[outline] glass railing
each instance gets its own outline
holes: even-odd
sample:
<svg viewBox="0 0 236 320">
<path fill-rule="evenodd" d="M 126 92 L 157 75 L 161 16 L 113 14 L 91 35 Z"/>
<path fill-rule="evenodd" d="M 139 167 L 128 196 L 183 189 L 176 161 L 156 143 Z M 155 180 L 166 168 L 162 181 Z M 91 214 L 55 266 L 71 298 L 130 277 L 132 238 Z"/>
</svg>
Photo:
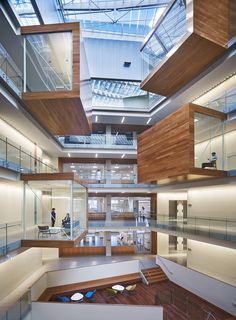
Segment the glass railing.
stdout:
<svg viewBox="0 0 236 320">
<path fill-rule="evenodd" d="M 137 178 L 135 174 L 121 173 L 122 174 L 117 173 L 111 174 L 102 174 L 101 177 L 97 178 L 96 173 L 94 174 L 79 174 L 78 176 L 80 179 L 88 184 L 133 184 L 137 183 Z"/>
<path fill-rule="evenodd" d="M 52 173 L 57 171 L 57 169 L 50 165 L 46 164 L 39 159 L 36 158 L 19 146 L 16 146 L 13 142 L 8 139 L 4 137 L 0 136 L 0 166 L 17 172 L 26 173 Z"/>
<path fill-rule="evenodd" d="M 143 227 L 150 228 L 156 228 L 170 231 L 179 232 L 184 234 L 200 236 L 225 241 L 236 242 L 236 220 L 230 219 L 211 218 L 199 217 L 193 217 L 182 220 L 172 219 L 161 217 L 157 221 L 146 218 L 142 219 L 134 215 L 134 219 L 130 220 L 118 220 L 112 221 L 112 218 L 108 219 L 109 215 L 106 213 L 106 220 L 96 221 L 89 221 L 89 228 L 123 228 L 121 227 L 135 228 Z"/>
<path fill-rule="evenodd" d="M 181 39 L 187 32 L 187 28 L 186 9 L 184 0 L 176 0 L 170 5 L 158 21 L 154 28 L 148 36 L 146 40 L 142 46 L 141 50 L 143 62 L 143 79 L 146 78 L 149 73 L 167 56 L 170 51 Z"/>
<path fill-rule="evenodd" d="M 81 136 L 77 135 L 69 136 L 57 136 L 58 141 L 62 144 L 63 147 L 68 148 L 97 148 L 99 145 L 99 148 L 109 148 L 107 147 L 116 148 L 123 148 L 136 149 L 137 145 L 137 140 L 132 137 L 128 136 L 124 134 L 110 134 L 112 135 L 104 134 L 92 134 L 89 136 Z"/>
<path fill-rule="evenodd" d="M 15 222 L 13 223 L 9 223 L 1 224 L 0 227 L 0 256 L 8 254 L 9 252 L 18 248 L 21 246 L 22 227 L 21 222 Z"/>
<path fill-rule="evenodd" d="M 12 306 L 5 312 L 0 312 L 0 320 L 27 320 L 31 319 L 30 312 L 31 314 L 31 293 L 29 289 L 28 291 L 24 293 L 22 297 Z"/>
<path fill-rule="evenodd" d="M 21 72 L 13 60 L 7 52 L 5 48 L 4 48 L 2 44 L 0 44 L 0 76 L 13 90 L 18 96 L 20 96 L 22 91 L 22 74 Z"/>
<path fill-rule="evenodd" d="M 236 87 L 234 87 L 229 90 L 225 91 L 222 95 L 215 98 L 211 100 L 206 102 L 204 105 L 209 108 L 212 109 L 222 112 L 227 113 L 229 113 L 235 110 L 236 110 Z"/>
<path fill-rule="evenodd" d="M 230 219 L 221 218 L 197 217 L 189 217 L 183 220 L 164 218 L 163 216 L 156 221 L 151 221 L 150 224 L 153 227 L 158 227 L 156 228 L 167 230 L 179 232 L 187 234 L 191 234 L 199 236 L 221 240 L 227 241 L 236 242 L 236 220 Z"/>
</svg>

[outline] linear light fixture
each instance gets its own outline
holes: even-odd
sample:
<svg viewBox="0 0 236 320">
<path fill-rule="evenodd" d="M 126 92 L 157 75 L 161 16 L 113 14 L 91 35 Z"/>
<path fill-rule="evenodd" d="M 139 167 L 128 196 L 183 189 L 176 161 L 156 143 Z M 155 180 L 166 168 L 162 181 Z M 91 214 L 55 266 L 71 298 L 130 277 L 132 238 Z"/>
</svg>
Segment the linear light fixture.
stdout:
<svg viewBox="0 0 236 320">
<path fill-rule="evenodd" d="M 124 154 L 120 157 L 123 158 L 125 157 L 125 154 Z"/>
<path fill-rule="evenodd" d="M 95 158 L 99 157 L 98 156 L 97 152 L 95 155 Z"/>
<path fill-rule="evenodd" d="M 125 119 L 125 117 L 122 117 L 121 123 L 124 123 Z"/>
<path fill-rule="evenodd" d="M 148 125 L 152 119 L 153 118 L 149 118 L 147 122 L 145 123 Z"/>
<path fill-rule="evenodd" d="M 68 157 L 71 157 L 70 153 L 68 153 Z"/>
<path fill-rule="evenodd" d="M 95 117 L 95 122 L 98 122 L 98 116 Z"/>
</svg>

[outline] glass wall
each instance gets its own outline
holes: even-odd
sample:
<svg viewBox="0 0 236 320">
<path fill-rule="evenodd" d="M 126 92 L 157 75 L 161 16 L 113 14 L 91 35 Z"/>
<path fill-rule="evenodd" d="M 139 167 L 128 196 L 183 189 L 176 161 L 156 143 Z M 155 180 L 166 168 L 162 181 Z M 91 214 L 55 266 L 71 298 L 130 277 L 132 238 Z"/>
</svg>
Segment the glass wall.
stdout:
<svg viewBox="0 0 236 320">
<path fill-rule="evenodd" d="M 220 119 L 204 114 L 198 113 L 194 113 L 194 159 L 195 157 L 194 163 L 195 167 L 216 170 L 224 170 L 224 122 Z"/>
<path fill-rule="evenodd" d="M 159 22 L 150 35 L 148 39 L 143 46 L 141 50 L 143 61 L 143 78 L 146 78 L 151 71 L 163 60 L 170 51 L 181 39 L 186 33 L 187 29 L 186 9 L 184 0 L 176 0 L 163 17 L 159 21 Z"/>
<path fill-rule="evenodd" d="M 50 180 L 46 181 L 30 181 L 24 185 L 24 210 L 23 221 L 24 239 L 37 239 L 39 238 L 46 239 L 64 240 L 76 238 L 81 231 L 86 228 L 87 210 L 86 204 L 87 200 L 86 188 L 69 180 Z"/>
<path fill-rule="evenodd" d="M 26 72 L 24 82 L 24 92 L 63 91 L 72 89 L 72 32 L 60 32 L 56 33 L 48 33 L 28 35 L 25 36 L 25 46 L 24 56 Z"/>
</svg>

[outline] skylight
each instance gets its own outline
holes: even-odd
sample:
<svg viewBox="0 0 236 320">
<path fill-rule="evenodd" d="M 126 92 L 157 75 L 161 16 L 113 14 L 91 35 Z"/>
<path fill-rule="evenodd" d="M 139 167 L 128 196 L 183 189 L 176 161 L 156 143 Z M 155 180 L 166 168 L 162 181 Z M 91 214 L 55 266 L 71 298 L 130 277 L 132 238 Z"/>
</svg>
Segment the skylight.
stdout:
<svg viewBox="0 0 236 320">
<path fill-rule="evenodd" d="M 21 26 L 34 25 L 39 25 L 40 23 L 36 13 L 32 4 L 30 0 L 8 0 Z"/>
</svg>

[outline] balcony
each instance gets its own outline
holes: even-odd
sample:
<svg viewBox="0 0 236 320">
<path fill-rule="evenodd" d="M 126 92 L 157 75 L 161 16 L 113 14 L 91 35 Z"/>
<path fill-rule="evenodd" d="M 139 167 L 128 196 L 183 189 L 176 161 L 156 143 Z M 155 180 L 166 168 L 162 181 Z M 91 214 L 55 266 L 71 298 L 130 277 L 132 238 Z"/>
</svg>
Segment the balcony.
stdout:
<svg viewBox="0 0 236 320">
<path fill-rule="evenodd" d="M 125 149 L 136 150 L 137 146 L 137 140 L 132 135 L 118 134 L 92 134 L 89 136 L 81 136 L 77 135 L 71 136 L 57 136 L 58 140 L 64 148 L 77 149 L 75 148 L 84 149 L 90 148 L 109 149 Z"/>
<path fill-rule="evenodd" d="M 37 158 L 33 155 L 20 146 L 15 144 L 14 142 L 5 137 L 0 136 L 0 167 L 1 167 L 21 173 L 52 173 L 58 170 L 52 165 L 45 163 L 39 158 Z"/>
<path fill-rule="evenodd" d="M 228 47 L 228 42 L 233 35 L 234 22 L 233 18 L 235 9 L 230 1 L 218 2 L 190 0 L 185 1 L 181 0 L 173 0 L 160 18 L 142 45 L 141 50 L 143 57 L 144 80 L 141 84 L 141 89 L 164 96 L 168 97 L 172 95 L 197 76 L 207 67 L 225 53 Z"/>
<path fill-rule="evenodd" d="M 80 23 L 68 23 L 66 24 L 58 24 L 31 26 L 21 28 L 21 33 L 23 40 L 23 50 L 24 61 L 23 90 L 22 99 L 27 110 L 35 117 L 37 121 L 53 135 L 74 134 L 91 134 L 91 102 L 92 94 L 91 85 L 83 39 L 80 33 Z"/>
</svg>

